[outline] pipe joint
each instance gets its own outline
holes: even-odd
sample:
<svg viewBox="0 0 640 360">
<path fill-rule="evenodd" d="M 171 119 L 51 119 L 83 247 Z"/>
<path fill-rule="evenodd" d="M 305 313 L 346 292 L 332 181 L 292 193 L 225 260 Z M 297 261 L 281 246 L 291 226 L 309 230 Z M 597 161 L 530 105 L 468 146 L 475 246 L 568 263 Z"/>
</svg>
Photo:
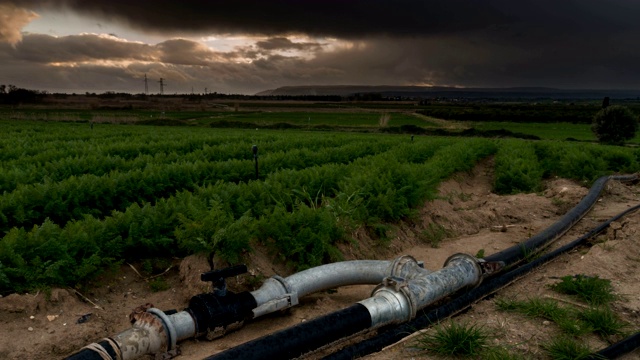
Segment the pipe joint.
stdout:
<svg viewBox="0 0 640 360">
<path fill-rule="evenodd" d="M 174 328 L 173 323 L 165 313 L 159 309 L 155 308 L 150 308 L 146 311 L 152 314 L 159 318 L 161 321 L 165 331 L 167 339 L 167 344 L 168 346 L 167 351 L 170 351 L 176 348 L 177 342 L 177 335 L 175 327 Z"/>
<path fill-rule="evenodd" d="M 482 282 L 483 276 L 485 272 L 480 264 L 482 262 L 486 263 L 486 261 L 477 258 L 468 254 L 462 253 L 457 253 L 450 256 L 444 263 L 443 268 L 458 266 L 467 269 L 466 273 L 471 274 L 477 280 L 467 285 L 470 287 L 477 287 Z"/>
<path fill-rule="evenodd" d="M 424 269 L 424 265 L 422 262 L 418 262 L 415 258 L 409 255 L 404 255 L 394 260 L 390 267 L 389 276 L 393 277 L 397 277 L 406 279 L 410 278 L 414 276 L 418 273 L 427 274 L 431 271 Z"/>
<path fill-rule="evenodd" d="M 170 344 L 168 341 L 167 331 L 161 318 L 150 312 L 145 312 L 136 315 L 136 320 L 133 324 L 132 328 L 116 335 L 113 339 L 118 345 L 121 350 L 121 355 L 123 360 L 134 359 L 147 354 L 153 354 L 161 352 L 168 352 Z"/>
<path fill-rule="evenodd" d="M 254 319 L 264 315 L 269 314 L 274 312 L 292 307 L 298 304 L 299 300 L 296 292 L 285 294 L 282 297 L 271 300 L 252 310 Z"/>
<path fill-rule="evenodd" d="M 405 279 L 394 277 L 388 277 L 383 280 L 383 283 L 374 289 L 371 298 L 361 301 L 360 304 L 364 305 L 368 310 L 371 316 L 372 327 L 377 327 L 393 323 L 401 323 L 410 320 L 416 316 L 417 310 L 416 306 L 417 302 L 409 288 L 408 283 Z"/>
<path fill-rule="evenodd" d="M 286 295 L 293 293 L 292 288 L 287 281 L 283 278 L 276 275 L 264 281 L 263 285 L 258 289 L 251 293 L 255 299 L 258 306 L 261 306 L 270 302 L 276 299 L 280 299 Z"/>
</svg>

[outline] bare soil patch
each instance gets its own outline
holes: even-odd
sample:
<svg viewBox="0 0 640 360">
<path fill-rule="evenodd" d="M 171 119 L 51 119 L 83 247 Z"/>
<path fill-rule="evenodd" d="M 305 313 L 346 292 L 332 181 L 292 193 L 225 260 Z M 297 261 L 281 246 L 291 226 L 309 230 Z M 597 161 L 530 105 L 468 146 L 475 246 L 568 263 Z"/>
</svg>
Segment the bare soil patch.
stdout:
<svg viewBox="0 0 640 360">
<path fill-rule="evenodd" d="M 463 252 L 474 255 L 481 251 L 488 255 L 522 241 L 556 221 L 585 195 L 588 189 L 580 184 L 563 179 L 549 180 L 543 193 L 502 196 L 491 193 L 493 163 L 487 159 L 469 173 L 458 174 L 441 185 L 438 199 L 426 203 L 414 216 L 390 230 L 388 243 L 372 239 L 360 228 L 352 234 L 355 241 L 341 246 L 346 259 L 391 259 L 406 253 L 425 262 L 425 267 L 436 271 L 452 253 Z M 127 329 L 130 325 L 127 316 L 135 308 L 148 302 L 163 310 L 185 308 L 193 295 L 209 290 L 207 285 L 199 281 L 199 274 L 210 269 L 207 259 L 200 255 L 183 259 L 175 259 L 172 268 L 163 277 L 169 286 L 168 290 L 153 293 L 149 282 L 136 272 L 139 264 L 126 265 L 97 281 L 80 295 L 74 289 L 55 289 L 48 293 L 10 295 L 0 299 L 0 359 L 40 359 L 63 358 L 92 342 Z M 551 291 L 547 285 L 557 282 L 559 277 L 578 274 L 594 275 L 611 280 L 615 290 L 622 298 L 614 303 L 614 310 L 637 330 L 640 326 L 640 214 L 634 213 L 616 223 L 591 246 L 582 248 L 561 257 L 499 292 L 497 296 L 520 298 L 535 296 L 560 298 L 561 302 L 571 300 Z M 369 296 L 374 286 L 348 286 L 337 290 L 315 294 L 303 298 L 300 305 L 283 313 L 273 314 L 249 323 L 239 330 L 215 341 L 193 340 L 182 342 L 180 359 L 201 359 L 250 340 L 348 306 Z M 495 333 L 495 342 L 515 348 L 535 359 L 544 359 L 540 346 L 559 333 L 554 325 L 498 311 L 492 299 L 480 301 L 456 319 L 480 324 Z M 577 238 L 602 221 L 640 202 L 640 187 L 611 181 L 590 213 L 556 243 L 563 244 Z M 275 274 L 286 276 L 291 274 L 285 267 L 275 264 L 267 251 L 258 247 L 248 258 L 249 274 L 229 280 L 230 288 L 237 291 L 258 288 L 264 279 Z M 374 359 L 405 358 L 431 358 L 412 347 L 412 339 L 367 358 Z M 594 349 L 608 345 L 595 338 L 589 340 Z M 639 359 L 640 352 L 636 351 L 624 359 Z M 320 357 L 310 353 L 309 358 Z"/>
</svg>

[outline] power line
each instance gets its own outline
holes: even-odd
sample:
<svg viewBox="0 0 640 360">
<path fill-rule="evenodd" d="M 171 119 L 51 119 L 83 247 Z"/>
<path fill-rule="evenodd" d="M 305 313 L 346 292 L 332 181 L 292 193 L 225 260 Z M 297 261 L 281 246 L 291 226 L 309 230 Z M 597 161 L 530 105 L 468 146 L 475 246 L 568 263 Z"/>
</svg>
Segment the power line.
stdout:
<svg viewBox="0 0 640 360">
<path fill-rule="evenodd" d="M 164 79 L 162 78 L 161 77 L 159 81 L 160 87 L 160 94 L 163 95 L 164 93 L 164 86 L 166 86 L 165 82 L 164 84 Z"/>
</svg>

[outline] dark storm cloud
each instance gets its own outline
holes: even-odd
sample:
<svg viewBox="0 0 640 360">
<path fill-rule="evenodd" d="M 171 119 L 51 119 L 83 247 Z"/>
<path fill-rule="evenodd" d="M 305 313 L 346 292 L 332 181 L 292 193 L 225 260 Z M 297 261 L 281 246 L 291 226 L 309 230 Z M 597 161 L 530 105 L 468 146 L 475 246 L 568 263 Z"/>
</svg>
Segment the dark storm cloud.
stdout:
<svg viewBox="0 0 640 360">
<path fill-rule="evenodd" d="M 164 63 L 187 65 L 207 65 L 214 61 L 220 60 L 224 58 L 204 45 L 193 41 L 182 39 L 171 39 L 156 45 L 156 47 L 162 54 L 158 60 Z"/>
<path fill-rule="evenodd" d="M 159 32 L 196 31 L 273 34 L 298 33 L 349 38 L 377 35 L 410 36 L 445 34 L 462 31 L 492 28 L 496 31 L 510 31 L 517 36 L 519 31 L 533 31 L 537 28 L 555 29 L 559 31 L 576 33 L 600 31 L 614 33 L 638 27 L 640 23 L 637 19 L 640 3 L 636 0 L 509 0 L 312 0 L 305 1 L 295 0 L 221 0 L 217 1 L 205 0 L 139 0 L 135 1 L 125 0 L 0 0 L 0 2 L 12 2 L 26 8 L 44 7 L 65 8 L 107 19 L 119 19 L 135 27 Z"/>
<path fill-rule="evenodd" d="M 450 0 L 345 0 L 274 0 L 270 1 L 260 0 L 245 1 L 239 0 L 186 0 L 182 1 L 166 0 L 100 0 L 96 1 L 74 0 L 0 0 L 6 2 L 13 2 L 27 8 L 49 7 L 54 8 L 69 8 L 81 13 L 112 20 L 117 19 L 137 28 L 158 32 L 190 31 L 195 32 L 208 31 L 217 32 L 273 34 L 298 33 L 344 37 L 354 37 L 381 34 L 418 35 L 481 28 L 490 24 L 507 22 L 509 18 L 488 1 Z"/>
<path fill-rule="evenodd" d="M 317 50 L 321 45 L 320 43 L 310 42 L 293 42 L 285 37 L 275 37 L 262 41 L 258 41 L 255 46 L 265 50 Z"/>
<path fill-rule="evenodd" d="M 285 85 L 279 80 L 313 73 L 313 69 L 300 71 L 290 69 L 299 66 L 302 60 L 297 58 L 272 55 L 266 50 L 259 53 L 261 60 L 248 62 L 245 51 L 216 52 L 197 42 L 184 39 L 172 39 L 153 45 L 124 41 L 114 37 L 89 34 L 58 37 L 47 35 L 26 33 L 16 46 L 0 42 L 1 83 L 58 92 L 90 92 L 123 91 L 137 93 L 143 91 L 143 80 L 146 73 L 149 79 L 152 93 L 158 79 L 163 77 L 168 85 L 166 92 L 188 93 L 192 87 L 202 92 L 206 86 L 211 91 L 234 93 L 251 93 L 275 85 Z"/>
<path fill-rule="evenodd" d="M 157 57 L 157 49 L 149 45 L 138 43 L 120 41 L 113 38 L 90 34 L 57 37 L 40 34 L 25 34 L 22 41 L 15 46 L 15 57 L 22 60 L 40 63 L 71 62 L 79 62 L 97 60 L 127 60 L 154 61 Z"/>
<path fill-rule="evenodd" d="M 57 38 L 25 33 L 23 41 L 12 47 L 0 36 L 2 65 L 1 75 L 52 71 L 47 62 L 70 63 L 56 68 L 55 78 L 80 83 L 74 76 L 82 76 L 111 90 L 137 91 L 144 74 L 169 81 L 171 91 L 188 91 L 193 86 L 221 92 L 253 92 L 285 85 L 396 84 L 455 85 L 473 87 L 540 86 L 571 88 L 636 88 L 640 86 L 640 48 L 636 44 L 640 34 L 640 1 L 634 0 L 419 0 L 383 1 L 379 0 L 273 1 L 209 1 L 202 0 L 164 1 L 135 1 L 26 0 L 18 2 L 24 11 L 38 11 L 48 7 L 73 9 L 80 14 L 91 15 L 98 21 L 118 21 L 143 30 L 174 35 L 187 32 L 204 36 L 214 33 L 227 32 L 243 35 L 261 33 L 271 37 L 224 52 L 219 52 L 195 41 L 182 39 L 168 40 L 155 45 L 132 43 L 104 36 L 84 35 Z M 320 40 L 292 41 L 293 37 L 286 35 L 301 33 L 325 36 Z M 4 22 L 0 27 L 15 37 L 23 23 Z M 101 61 L 127 60 L 112 68 L 97 63 Z M 335 42 L 331 37 L 348 40 Z"/>
</svg>

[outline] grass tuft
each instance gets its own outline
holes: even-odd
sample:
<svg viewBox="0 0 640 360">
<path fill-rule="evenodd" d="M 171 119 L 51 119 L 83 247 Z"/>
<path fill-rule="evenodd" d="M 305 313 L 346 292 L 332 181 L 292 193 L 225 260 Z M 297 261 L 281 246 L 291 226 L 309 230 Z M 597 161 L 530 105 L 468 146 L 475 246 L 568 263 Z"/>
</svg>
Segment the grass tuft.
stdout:
<svg viewBox="0 0 640 360">
<path fill-rule="evenodd" d="M 579 316 L 583 321 L 591 326 L 594 332 L 606 339 L 611 336 L 616 335 L 623 334 L 625 328 L 628 327 L 628 324 L 620 320 L 618 316 L 609 308 L 595 308 L 586 310 L 580 313 Z"/>
<path fill-rule="evenodd" d="M 526 316 L 534 318 L 538 317 L 553 321 L 565 333 L 576 336 L 585 334 L 593 331 L 593 328 L 587 323 L 582 321 L 576 314 L 574 310 L 560 306 L 554 301 L 546 299 L 533 298 L 527 300 L 521 301 L 506 299 L 500 299 L 496 300 L 496 306 L 503 311 L 508 311 L 520 313 Z"/>
<path fill-rule="evenodd" d="M 439 248 L 440 244 L 448 235 L 448 233 L 445 227 L 439 224 L 429 223 L 426 229 L 421 232 L 423 236 L 428 242 L 432 248 Z"/>
<path fill-rule="evenodd" d="M 561 282 L 551 285 L 552 289 L 558 292 L 569 295 L 574 295 L 580 299 L 593 306 L 598 306 L 605 305 L 619 298 L 613 292 L 613 288 L 610 280 L 604 279 L 600 279 L 598 276 L 592 277 L 584 275 L 576 275 L 574 276 L 566 276 L 561 278 Z"/>
<path fill-rule="evenodd" d="M 553 339 L 549 344 L 542 346 L 552 360 L 576 360 L 587 359 L 592 353 L 588 346 L 569 337 L 564 336 Z"/>
<path fill-rule="evenodd" d="M 435 328 L 433 333 L 426 333 L 418 339 L 417 348 L 446 356 L 465 357 L 475 357 L 480 356 L 488 345 L 488 333 L 476 324 L 470 324 L 466 323 L 462 324 L 451 322 L 448 326 L 440 325 Z"/>
</svg>

